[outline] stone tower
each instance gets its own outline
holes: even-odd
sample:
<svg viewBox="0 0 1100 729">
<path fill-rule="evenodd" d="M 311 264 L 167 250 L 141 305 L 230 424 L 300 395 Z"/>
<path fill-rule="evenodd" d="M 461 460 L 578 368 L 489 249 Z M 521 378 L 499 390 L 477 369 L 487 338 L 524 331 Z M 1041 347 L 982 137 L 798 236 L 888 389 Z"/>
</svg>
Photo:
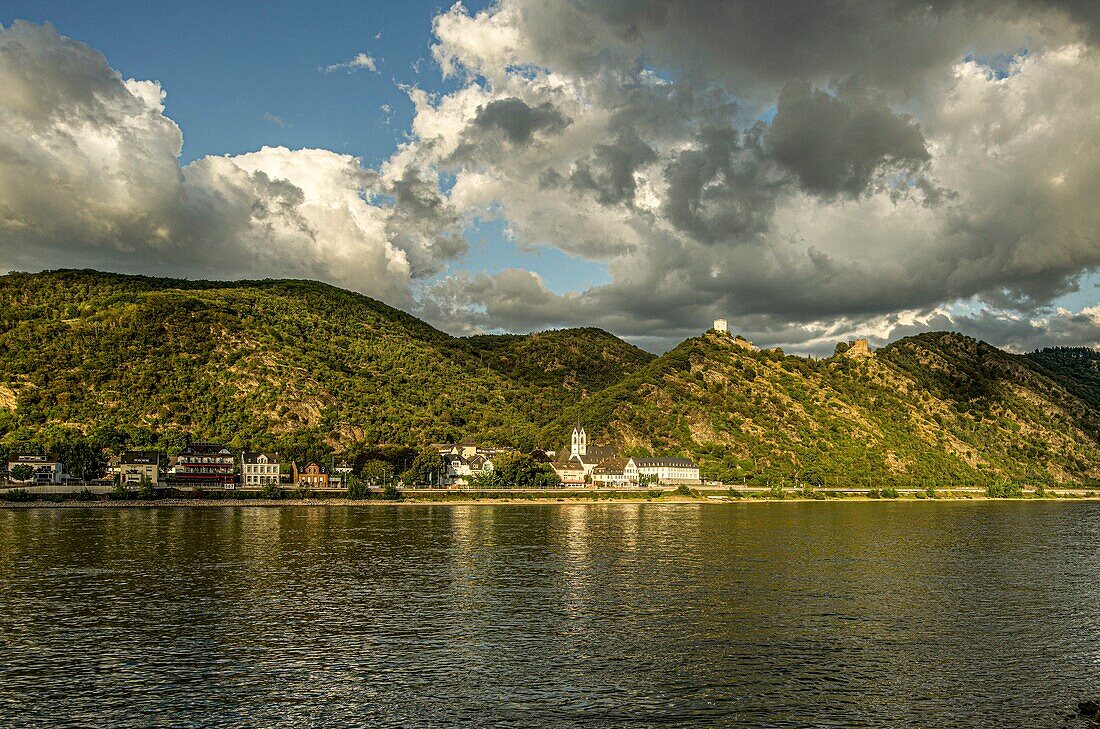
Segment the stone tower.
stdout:
<svg viewBox="0 0 1100 729">
<path fill-rule="evenodd" d="M 713 329 L 718 332 L 724 334 L 728 334 L 728 323 L 726 319 L 722 318 L 714 319 L 713 325 Z"/>
<path fill-rule="evenodd" d="M 587 449 L 587 437 L 584 429 L 579 422 L 575 426 L 572 432 L 571 447 L 571 456 L 585 456 Z"/>
</svg>

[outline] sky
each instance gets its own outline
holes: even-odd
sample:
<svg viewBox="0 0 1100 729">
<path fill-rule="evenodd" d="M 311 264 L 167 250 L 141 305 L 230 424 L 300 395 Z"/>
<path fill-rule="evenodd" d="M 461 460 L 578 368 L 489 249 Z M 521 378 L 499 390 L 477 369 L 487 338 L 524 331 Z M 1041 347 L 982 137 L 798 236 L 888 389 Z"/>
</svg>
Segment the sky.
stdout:
<svg viewBox="0 0 1100 729">
<path fill-rule="evenodd" d="M 0 10 L 0 271 L 77 267 L 198 278 L 310 277 L 376 297 L 456 334 L 596 325 L 658 353 L 707 328 L 716 316 L 758 344 L 816 356 L 830 353 L 836 342 L 866 336 L 876 345 L 929 329 L 954 329 L 1019 352 L 1047 345 L 1100 345 L 1100 47 L 1100 6 L 1086 0 L 821 0 L 698 0 L 486 0 L 453 5 L 434 3 L 83 3 L 16 0 Z"/>
</svg>

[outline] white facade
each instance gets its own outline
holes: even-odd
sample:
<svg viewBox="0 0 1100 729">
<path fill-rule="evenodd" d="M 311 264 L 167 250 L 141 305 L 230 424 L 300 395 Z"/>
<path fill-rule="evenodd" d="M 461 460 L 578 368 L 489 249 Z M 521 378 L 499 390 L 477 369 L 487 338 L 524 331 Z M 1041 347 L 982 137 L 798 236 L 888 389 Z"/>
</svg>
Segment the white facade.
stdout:
<svg viewBox="0 0 1100 729">
<path fill-rule="evenodd" d="M 592 476 L 593 483 L 600 485 L 612 487 L 629 485 L 630 481 L 624 471 L 616 469 L 604 469 L 598 468 L 593 471 Z"/>
<path fill-rule="evenodd" d="M 64 465 L 54 456 L 27 454 L 13 456 L 8 462 L 9 478 L 11 469 L 21 465 L 28 466 L 32 469 L 32 474 L 29 479 L 24 479 L 22 483 L 45 484 L 59 484 L 64 481 L 66 473 Z"/>
<path fill-rule="evenodd" d="M 251 487 L 260 487 L 270 484 L 278 485 L 280 481 L 280 464 L 277 456 L 264 453 L 248 452 L 242 452 L 241 461 L 241 485 L 246 488 Z"/>
<path fill-rule="evenodd" d="M 726 319 L 722 318 L 714 319 L 713 325 L 713 329 L 718 332 L 723 333 L 728 333 L 728 323 Z"/>
<path fill-rule="evenodd" d="M 700 483 L 700 475 L 698 466 L 690 460 L 681 458 L 631 458 L 628 467 L 633 464 L 632 470 L 636 469 L 639 481 L 644 477 L 655 477 L 658 483 Z"/>
<path fill-rule="evenodd" d="M 155 486 L 160 483 L 160 471 L 161 457 L 158 452 L 133 451 L 124 453 L 120 458 L 117 468 L 119 482 L 126 486 L 138 486 L 144 478 L 148 479 L 149 483 Z"/>
</svg>

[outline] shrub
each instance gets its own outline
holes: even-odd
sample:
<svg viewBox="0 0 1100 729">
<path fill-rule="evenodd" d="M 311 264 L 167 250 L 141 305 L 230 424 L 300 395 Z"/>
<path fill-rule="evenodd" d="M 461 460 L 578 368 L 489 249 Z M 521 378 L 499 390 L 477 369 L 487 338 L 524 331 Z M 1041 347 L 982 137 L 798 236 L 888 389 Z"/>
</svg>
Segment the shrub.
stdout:
<svg viewBox="0 0 1100 729">
<path fill-rule="evenodd" d="M 370 487 L 367 481 L 362 478 L 354 476 L 350 476 L 348 485 L 347 498 L 353 500 L 363 500 L 370 499 L 372 494 Z"/>
<path fill-rule="evenodd" d="M 269 483 L 264 485 L 263 489 L 261 491 L 261 495 L 263 498 L 276 500 L 283 498 L 283 491 L 279 485 L 273 483 Z"/>
<path fill-rule="evenodd" d="M 899 494 L 896 488 L 892 487 L 886 487 L 881 490 L 881 497 L 887 499 L 895 499 L 899 498 Z"/>
<path fill-rule="evenodd" d="M 786 493 L 782 486 L 777 484 L 770 487 L 767 497 L 771 499 L 782 500 L 786 499 Z"/>
<path fill-rule="evenodd" d="M 680 484 L 674 492 L 676 495 L 693 497 L 699 495 L 685 484 Z"/>
<path fill-rule="evenodd" d="M 402 494 L 395 484 L 390 483 L 383 487 L 382 496 L 383 499 L 393 501 L 400 501 L 402 498 Z"/>
<path fill-rule="evenodd" d="M 11 502 L 30 502 L 35 500 L 35 495 L 29 492 L 25 489 L 14 489 L 2 492 L 2 496 L 3 500 Z"/>
<path fill-rule="evenodd" d="M 157 498 L 157 493 L 151 481 L 148 477 L 143 475 L 140 481 L 138 491 L 138 497 L 142 500 L 153 500 Z"/>
<path fill-rule="evenodd" d="M 120 482 L 115 484 L 114 488 L 109 497 L 114 500 L 127 500 L 133 497 L 133 492 L 123 483 Z"/>
<path fill-rule="evenodd" d="M 881 498 L 881 494 L 879 489 L 873 488 L 868 491 L 867 496 L 872 499 L 877 499 Z"/>
<path fill-rule="evenodd" d="M 75 500 L 84 502 L 96 500 L 96 495 L 88 488 L 86 487 L 76 494 Z"/>
<path fill-rule="evenodd" d="M 925 489 L 925 493 L 928 498 L 933 499 L 937 499 L 938 495 L 934 487 L 930 485 Z"/>
<path fill-rule="evenodd" d="M 1008 482 L 1006 479 L 987 485 L 986 492 L 987 497 L 992 498 L 1023 498 L 1023 489 L 1019 484 Z"/>
</svg>

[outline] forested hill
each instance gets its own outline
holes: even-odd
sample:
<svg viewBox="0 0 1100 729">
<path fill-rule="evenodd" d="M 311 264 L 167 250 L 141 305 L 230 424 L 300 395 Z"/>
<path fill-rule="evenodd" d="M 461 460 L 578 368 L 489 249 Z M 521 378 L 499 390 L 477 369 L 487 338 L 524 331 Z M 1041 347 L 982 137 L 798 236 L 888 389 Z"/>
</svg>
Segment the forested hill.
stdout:
<svg viewBox="0 0 1100 729">
<path fill-rule="evenodd" d="M 1100 408 L 1100 352 L 1086 347 L 1054 347 L 1036 351 L 1028 354 L 1027 358 L 1038 365 L 1050 376 L 1093 407 Z"/>
<path fill-rule="evenodd" d="M 84 270 L 0 276 L 0 441 L 9 449 L 23 445 L 47 448 L 79 431 L 110 447 L 176 447 L 189 437 L 219 439 L 238 447 L 277 448 L 288 454 L 350 449 L 355 444 L 417 445 L 472 437 L 531 449 L 538 429 L 584 395 L 621 379 L 654 357 L 600 330 L 565 330 L 528 336 L 455 338 L 379 301 L 322 284 L 302 281 L 203 282 L 117 275 Z"/>
<path fill-rule="evenodd" d="M 1100 474 L 1100 418 L 1096 409 L 1080 393 L 1087 387 L 1062 368 L 1058 377 L 1031 357 L 1008 354 L 987 344 L 957 334 L 933 333 L 902 339 L 873 353 L 863 344 L 838 346 L 835 356 L 819 360 L 784 355 L 779 351 L 758 351 L 743 340 L 712 332 L 685 342 L 616 385 L 580 403 L 544 430 L 548 437 L 578 417 L 590 423 L 597 441 L 618 442 L 634 453 L 690 454 L 699 460 L 706 475 L 732 481 L 768 482 L 795 477 L 835 484 L 988 483 L 992 480 L 1062 483 L 1092 483 Z M 1062 380 L 1076 383 L 1073 391 Z"/>
<path fill-rule="evenodd" d="M 190 438 L 222 440 L 232 447 L 274 449 L 292 457 L 358 453 L 386 447 L 421 448 L 429 443 L 467 439 L 528 449 L 561 446 L 576 418 L 586 423 L 592 442 L 622 447 L 635 454 L 694 456 L 708 478 L 766 483 L 792 478 L 838 484 L 988 483 L 993 480 L 1093 483 L 1100 475 L 1100 355 L 1088 349 L 1057 349 L 1016 356 L 958 334 L 930 333 L 899 340 L 872 353 L 863 343 L 839 345 L 834 357 L 813 359 L 757 350 L 742 339 L 709 331 L 656 358 L 596 328 L 457 339 L 378 301 L 322 284 L 299 281 L 201 282 L 74 271 L 0 276 L 0 450 L 55 447 L 76 441 L 115 450 L 152 447 L 172 452 Z"/>
</svg>

